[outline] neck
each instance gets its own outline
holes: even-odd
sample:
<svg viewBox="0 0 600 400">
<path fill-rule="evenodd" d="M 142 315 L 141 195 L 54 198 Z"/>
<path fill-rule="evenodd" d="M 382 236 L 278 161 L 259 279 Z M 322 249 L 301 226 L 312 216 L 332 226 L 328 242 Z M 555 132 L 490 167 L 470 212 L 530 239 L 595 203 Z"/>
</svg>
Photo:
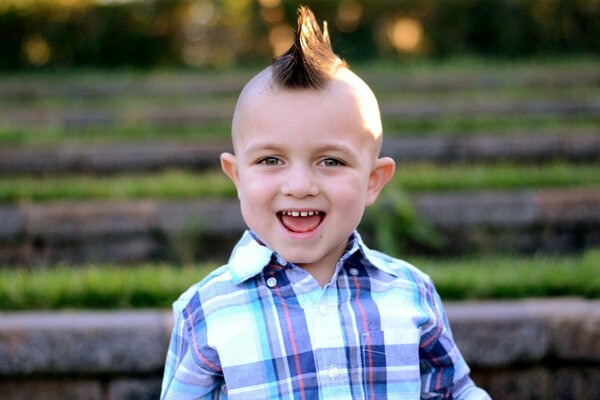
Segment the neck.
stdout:
<svg viewBox="0 0 600 400">
<path fill-rule="evenodd" d="M 331 280 L 335 272 L 336 266 L 335 264 L 324 265 L 314 264 L 304 264 L 299 266 L 310 273 L 315 280 L 323 287 L 328 284 Z"/>
<path fill-rule="evenodd" d="M 331 252 L 324 258 L 314 263 L 306 264 L 299 264 L 299 266 L 311 274 L 319 283 L 323 287 L 329 283 L 335 273 L 337 264 L 345 250 L 348 242 L 345 241 L 335 250 Z"/>
</svg>

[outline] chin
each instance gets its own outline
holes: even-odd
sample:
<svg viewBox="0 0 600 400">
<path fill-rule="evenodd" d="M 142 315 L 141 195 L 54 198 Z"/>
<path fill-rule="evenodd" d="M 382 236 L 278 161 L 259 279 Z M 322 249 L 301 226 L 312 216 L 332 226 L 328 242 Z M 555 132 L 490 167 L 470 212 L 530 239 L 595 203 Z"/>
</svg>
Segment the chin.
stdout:
<svg viewBox="0 0 600 400">
<path fill-rule="evenodd" d="M 306 255 L 301 255 L 299 256 L 295 254 L 289 254 L 277 252 L 287 261 L 293 263 L 297 265 L 307 264 L 311 264 L 317 262 L 317 260 L 312 257 L 306 257 Z"/>
</svg>

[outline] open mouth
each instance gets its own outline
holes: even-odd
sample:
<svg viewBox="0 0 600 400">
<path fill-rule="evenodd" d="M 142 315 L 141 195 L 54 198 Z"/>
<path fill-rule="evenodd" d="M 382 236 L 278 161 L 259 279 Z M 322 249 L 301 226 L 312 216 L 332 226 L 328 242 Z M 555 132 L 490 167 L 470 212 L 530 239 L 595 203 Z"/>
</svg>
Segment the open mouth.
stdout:
<svg viewBox="0 0 600 400">
<path fill-rule="evenodd" d="M 298 211 L 286 210 L 277 213 L 279 219 L 284 227 L 288 230 L 295 233 L 304 233 L 312 231 L 318 227 L 326 216 L 325 212 L 313 210 Z"/>
</svg>

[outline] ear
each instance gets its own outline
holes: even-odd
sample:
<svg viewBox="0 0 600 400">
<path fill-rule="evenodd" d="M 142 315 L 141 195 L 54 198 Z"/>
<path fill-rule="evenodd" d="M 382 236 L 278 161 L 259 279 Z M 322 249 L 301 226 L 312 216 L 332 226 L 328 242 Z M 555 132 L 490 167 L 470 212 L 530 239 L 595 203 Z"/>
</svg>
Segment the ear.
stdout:
<svg viewBox="0 0 600 400">
<path fill-rule="evenodd" d="M 370 205 L 374 203 L 384 186 L 390 181 L 394 174 L 395 170 L 395 164 L 394 160 L 388 157 L 376 159 L 374 167 L 369 177 L 369 181 L 367 191 L 366 206 Z"/>
<path fill-rule="evenodd" d="M 228 176 L 235 185 L 239 191 L 239 176 L 236 157 L 232 153 L 225 152 L 220 155 L 220 161 L 223 172 Z"/>
</svg>

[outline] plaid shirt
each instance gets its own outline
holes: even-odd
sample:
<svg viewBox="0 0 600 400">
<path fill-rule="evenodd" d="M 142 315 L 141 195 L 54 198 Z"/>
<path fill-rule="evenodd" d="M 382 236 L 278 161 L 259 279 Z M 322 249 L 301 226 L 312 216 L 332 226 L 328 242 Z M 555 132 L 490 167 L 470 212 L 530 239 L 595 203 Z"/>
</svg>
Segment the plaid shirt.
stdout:
<svg viewBox="0 0 600 400">
<path fill-rule="evenodd" d="M 331 282 L 323 288 L 306 271 L 284 260 L 256 240 L 251 232 L 246 232 L 235 248 L 228 263 L 185 292 L 174 304 L 175 324 L 166 362 L 161 399 L 408 399 L 431 398 L 490 399 L 484 391 L 474 386 L 469 377 L 469 369 L 454 342 L 439 298 L 428 276 L 408 264 L 367 248 L 356 232 L 352 235 Z"/>
</svg>

